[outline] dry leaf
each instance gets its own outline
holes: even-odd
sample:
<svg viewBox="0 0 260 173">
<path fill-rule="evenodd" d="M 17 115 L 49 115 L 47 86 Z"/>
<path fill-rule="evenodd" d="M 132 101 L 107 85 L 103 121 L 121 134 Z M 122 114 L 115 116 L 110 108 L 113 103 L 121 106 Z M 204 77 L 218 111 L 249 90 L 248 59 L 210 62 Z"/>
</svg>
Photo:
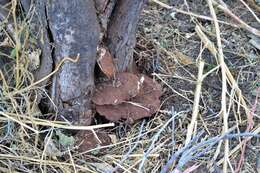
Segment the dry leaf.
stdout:
<svg viewBox="0 0 260 173">
<path fill-rule="evenodd" d="M 114 75 L 116 71 L 113 61 L 113 59 L 110 53 L 107 48 L 102 47 L 102 48 L 99 49 L 99 57 L 97 61 L 99 66 L 101 70 L 108 78 L 112 78 Z"/>
<path fill-rule="evenodd" d="M 177 51 L 174 51 L 175 56 L 176 54 L 177 59 L 181 64 L 185 65 L 189 65 L 193 63 L 194 63 L 192 59 L 181 52 L 180 52 L 176 50 Z"/>
<path fill-rule="evenodd" d="M 88 150 L 93 149 L 99 146 L 102 146 L 111 144 L 111 140 L 107 133 L 105 132 L 96 132 L 98 139 L 96 137 L 93 133 L 92 131 L 80 131 L 77 135 L 77 142 L 79 146 L 79 151 L 83 152 Z"/>
</svg>

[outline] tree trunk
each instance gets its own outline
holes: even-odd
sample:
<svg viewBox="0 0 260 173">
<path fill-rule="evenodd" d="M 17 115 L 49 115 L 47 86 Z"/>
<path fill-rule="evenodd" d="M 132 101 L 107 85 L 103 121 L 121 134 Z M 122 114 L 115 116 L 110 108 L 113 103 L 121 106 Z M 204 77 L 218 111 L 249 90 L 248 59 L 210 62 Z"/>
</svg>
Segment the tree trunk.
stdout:
<svg viewBox="0 0 260 173">
<path fill-rule="evenodd" d="M 70 121 L 76 118 L 82 122 L 80 123 L 88 126 L 91 122 L 92 113 L 90 105 L 90 100 L 94 86 L 94 71 L 96 55 L 100 31 L 93 0 L 80 0 L 75 1 L 69 0 L 56 0 L 48 4 L 48 11 L 49 25 L 55 45 L 54 54 L 54 61 L 57 65 L 64 57 L 76 57 L 79 53 L 79 61 L 75 63 L 71 62 L 66 62 L 61 68 L 53 81 L 53 98 L 58 106 L 60 114 L 69 119 Z"/>
<path fill-rule="evenodd" d="M 41 49 L 41 59 L 39 68 L 34 72 L 35 80 L 37 80 L 41 79 L 51 73 L 53 66 L 51 42 L 48 32 L 48 23 L 46 19 L 46 1 L 38 1 L 22 0 L 21 2 L 23 6 L 24 9 L 28 15 L 32 15 L 32 20 L 30 26 L 30 30 L 34 38 L 36 38 L 38 47 Z M 48 80 L 46 80 L 41 83 L 42 86 L 44 86 L 47 84 Z"/>
<path fill-rule="evenodd" d="M 53 70 L 52 61 L 56 67 L 64 57 L 76 58 L 79 53 L 79 61 L 75 63 L 71 62 L 66 62 L 52 79 L 52 87 L 51 91 L 53 100 L 58 108 L 58 116 L 73 123 L 79 122 L 82 125 L 90 125 L 93 115 L 91 107 L 91 98 L 94 87 L 94 70 L 96 59 L 97 47 L 101 44 L 107 46 L 114 58 L 114 62 L 118 71 L 126 71 L 130 69 L 133 61 L 133 49 L 135 45 L 135 34 L 137 25 L 138 17 L 144 4 L 144 0 L 77 0 L 54 0 L 56 1 L 41 0 L 41 1 L 32 1 L 31 6 L 36 8 L 36 14 L 33 19 L 33 23 L 36 27 L 35 32 L 41 30 L 44 42 L 39 41 L 38 44 L 42 49 L 41 65 L 36 75 L 36 80 Z M 21 0 L 25 10 L 29 13 L 28 0 Z M 49 43 L 54 45 L 52 50 Z"/>
<path fill-rule="evenodd" d="M 133 52 L 136 42 L 135 34 L 137 26 L 138 18 L 140 15 L 142 8 L 144 4 L 144 0 L 119 0 L 116 5 L 113 13 L 108 27 L 106 44 L 109 46 L 110 51 L 114 58 L 116 67 L 118 71 L 131 71 L 133 60 Z"/>
</svg>

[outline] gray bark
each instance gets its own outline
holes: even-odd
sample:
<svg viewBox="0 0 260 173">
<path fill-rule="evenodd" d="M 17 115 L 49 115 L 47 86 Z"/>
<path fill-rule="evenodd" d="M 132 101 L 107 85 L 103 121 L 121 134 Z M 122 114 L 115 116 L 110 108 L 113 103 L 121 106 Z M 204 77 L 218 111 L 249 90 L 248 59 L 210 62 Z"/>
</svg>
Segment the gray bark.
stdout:
<svg viewBox="0 0 260 173">
<path fill-rule="evenodd" d="M 50 40 L 48 33 L 48 24 L 46 18 L 46 0 L 21 0 L 21 3 L 27 14 L 28 15 L 32 15 L 32 19 L 29 26 L 30 26 L 30 30 L 33 36 L 37 41 L 37 45 L 41 50 L 42 53 L 40 59 L 40 65 L 38 69 L 34 72 L 35 79 L 36 81 L 48 75 L 52 71 L 53 67 L 53 62 L 51 52 L 52 54 Z M 46 80 L 40 84 L 43 86 L 46 85 L 48 81 L 49 80 Z"/>
<path fill-rule="evenodd" d="M 108 27 L 106 44 L 107 44 L 109 48 L 111 53 L 115 59 L 115 63 L 118 71 L 131 71 L 133 60 L 133 52 L 136 42 L 135 35 L 138 21 L 142 8 L 144 4 L 145 0 L 118 0 L 117 2 Z"/>
<path fill-rule="evenodd" d="M 79 61 L 75 63 L 71 62 L 66 62 L 61 68 L 53 81 L 53 98 L 59 109 L 59 113 L 69 121 L 81 120 L 80 124 L 89 125 L 91 122 L 92 114 L 90 101 L 94 87 L 94 69 L 96 61 L 96 53 L 100 32 L 99 24 L 97 19 L 95 6 L 93 0 L 56 0 L 50 2 L 48 5 L 48 11 L 49 25 L 54 42 L 55 49 L 54 52 L 54 59 L 56 66 L 63 58 L 67 57 L 76 58 L 79 53 L 80 56 Z"/>
</svg>

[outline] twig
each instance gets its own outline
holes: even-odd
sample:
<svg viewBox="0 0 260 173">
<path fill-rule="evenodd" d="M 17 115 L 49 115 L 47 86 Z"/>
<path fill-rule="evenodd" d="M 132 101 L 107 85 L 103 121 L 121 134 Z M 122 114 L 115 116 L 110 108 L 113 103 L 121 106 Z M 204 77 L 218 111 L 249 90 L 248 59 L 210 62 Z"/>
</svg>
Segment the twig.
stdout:
<svg viewBox="0 0 260 173">
<path fill-rule="evenodd" d="M 215 58 L 217 58 L 217 51 L 214 44 L 211 42 L 201 29 L 199 25 L 196 25 L 195 30 L 198 35 L 204 44 L 207 49 L 209 49 L 209 50 L 213 55 Z M 216 59 L 217 64 L 218 62 L 218 60 Z"/>
<path fill-rule="evenodd" d="M 21 126 L 29 129 L 37 134 L 40 132 L 35 129 L 22 122 L 11 116 L 10 116 L 7 114 L 3 112 L 0 112 L 0 116 L 1 115 L 5 117 L 9 120 L 13 121 L 21 125 Z"/>
<path fill-rule="evenodd" d="M 129 156 L 136 148 L 139 143 L 137 142 L 136 142 L 133 147 L 129 149 L 129 150 L 123 157 L 120 161 L 119 164 L 120 166 Z M 137 140 L 135 141 L 139 141 L 142 135 L 144 125 L 145 121 L 144 119 L 141 125 Z M 112 172 L 118 171 L 116 170 L 120 167 L 116 166 L 113 170 L 109 171 L 109 173 L 114 173 Z M 130 141 L 129 140 L 130 146 L 132 141 L 131 140 Z"/>
<path fill-rule="evenodd" d="M 79 59 L 79 55 L 76 55 L 78 56 L 74 59 L 70 58 L 71 57 L 66 57 L 61 60 L 53 72 L 52 72 L 46 76 L 39 80 L 24 88 L 23 89 L 12 92 L 9 94 L 13 95 L 24 92 L 39 84 L 47 79 L 53 75 L 58 72 L 58 71 L 65 61 L 70 61 L 74 63 L 76 63 Z"/>
<path fill-rule="evenodd" d="M 248 127 L 252 127 L 254 122 L 253 123 L 253 118 L 251 113 L 247 105 L 240 89 L 236 81 L 228 68 L 226 64 L 225 63 L 226 73 L 230 86 L 232 86 L 232 88 L 234 88 L 239 99 L 238 105 L 240 106 L 240 101 L 245 111 L 246 115 L 247 115 Z M 199 35 L 201 39 L 210 51 L 216 58 L 217 56 L 217 51 L 214 44 L 213 44 L 201 30 L 199 26 L 196 26 L 195 31 L 196 29 L 197 34 Z M 242 152 L 241 157 L 243 156 L 243 152 L 245 143 L 246 142 L 241 143 L 242 148 Z M 231 153 L 233 153 L 234 150 L 232 150 Z M 241 164 L 241 161 L 238 163 Z M 238 147 L 237 149 L 239 149 Z M 242 160 L 241 158 L 240 160 Z"/>
<path fill-rule="evenodd" d="M 250 26 L 246 23 L 243 21 L 229 10 L 226 6 L 227 5 L 221 5 L 213 1 L 214 4 L 218 6 L 217 7 L 224 11 L 225 13 L 231 17 L 241 25 L 239 25 L 231 24 L 226 22 L 217 20 L 217 22 L 235 27 L 239 27 L 245 29 L 254 34 L 258 36 L 260 36 L 260 31 L 255 28 L 254 28 Z M 155 3 L 167 9 L 170 9 L 175 11 L 181 13 L 203 19 L 205 20 L 214 21 L 214 19 L 207 16 L 200 15 L 185 11 L 178 9 L 175 8 L 157 0 L 151 0 Z"/>
<path fill-rule="evenodd" d="M 186 145 L 191 142 L 190 141 L 194 130 L 194 128 L 197 118 L 199 110 L 199 104 L 201 92 L 201 88 L 203 79 L 203 75 L 204 63 L 205 65 L 204 61 L 199 61 L 199 68 L 197 82 L 194 99 L 193 108 L 192 116 L 190 124 L 188 126 L 186 138 L 185 145 Z"/>
<path fill-rule="evenodd" d="M 170 119 L 165 123 L 155 135 L 152 140 L 152 142 L 148 149 L 145 153 L 144 157 L 142 159 L 141 163 L 139 164 L 138 173 L 141 173 L 143 168 L 143 166 L 148 156 L 151 153 L 152 149 L 156 146 L 154 146 L 156 141 L 157 141 L 161 134 L 172 120 L 178 116 L 179 116 L 180 112 L 178 113 L 174 113 Z"/>
<path fill-rule="evenodd" d="M 234 148 L 231 150 L 229 154 L 230 156 L 235 153 L 240 149 L 241 149 L 241 148 L 243 144 L 241 143 L 239 144 Z M 260 126 L 259 126 L 247 134 L 251 133 L 253 135 L 259 135 L 260 133 Z M 221 159 L 216 163 L 218 166 L 222 164 L 224 162 L 224 158 Z M 254 136 L 250 136 L 248 138 L 250 139 Z"/>
<path fill-rule="evenodd" d="M 221 39 L 220 34 L 220 30 L 219 25 L 217 21 L 217 17 L 213 6 L 212 0 L 207 0 L 210 10 L 211 15 L 214 20 L 214 22 L 216 33 L 218 49 L 218 57 L 221 69 L 222 79 L 222 88 L 221 107 L 221 112 L 223 116 L 223 124 L 224 122 L 223 132 L 224 134 L 228 132 L 228 117 L 226 105 L 226 98 L 227 86 L 226 67 L 224 60 L 224 57 L 222 47 Z M 224 154 L 225 160 L 223 166 L 223 172 L 226 173 L 228 172 L 227 169 L 229 157 L 229 141 L 227 140 L 225 140 L 225 147 Z"/>
<path fill-rule="evenodd" d="M 221 141 L 217 144 L 219 145 L 216 147 L 215 153 L 208 166 L 210 172 L 213 172 L 215 163 L 221 150 L 221 148 L 223 141 Z"/>
<path fill-rule="evenodd" d="M 45 164 L 56 166 L 61 168 L 65 166 L 73 167 L 74 166 L 70 163 L 57 161 L 49 160 L 44 160 L 38 159 L 34 157 L 27 157 L 22 155 L 8 154 L 4 154 L 0 153 L 0 156 L 1 160 L 7 159 L 5 160 L 19 161 L 23 162 L 27 161 L 33 164 L 38 165 L 42 162 Z M 75 167 L 79 169 L 85 171 L 83 172 L 97 173 L 91 170 L 87 167 L 79 165 L 80 164 L 75 164 Z"/>
<path fill-rule="evenodd" d="M 179 13 L 181 13 L 187 15 L 193 16 L 193 17 L 202 19 L 204 20 L 213 21 L 213 18 L 207 16 L 196 14 L 192 12 L 188 12 L 180 9 L 175 8 L 157 0 L 151 0 L 155 3 L 159 5 L 164 8 L 175 11 Z M 227 22 L 218 20 L 219 23 L 227 25 L 238 28 L 240 26 L 235 25 L 237 24 L 232 24 Z"/>
<path fill-rule="evenodd" d="M 114 123 L 110 123 L 97 125 L 85 126 L 79 126 L 67 125 L 59 123 L 55 123 L 54 121 L 50 121 L 41 119 L 34 118 L 32 122 L 32 120 L 23 120 L 23 122 L 20 121 L 12 117 L 13 116 L 17 114 L 5 113 L 0 111 L 0 115 L 3 115 L 7 119 L 0 117 L 1 120 L 9 120 L 9 119 L 15 122 L 16 122 L 22 126 L 23 126 L 35 132 L 35 133 L 39 133 L 38 131 L 27 125 L 25 124 L 31 124 L 48 127 L 58 128 L 72 130 L 92 130 L 101 128 L 112 127 L 114 126 Z M 25 117 L 22 118 L 28 118 L 28 119 L 30 118 L 25 116 Z"/>
<path fill-rule="evenodd" d="M 222 1 L 221 2 L 220 0 L 221 4 L 218 3 L 213 0 L 212 2 L 220 9 L 223 10 L 223 11 L 237 22 L 239 23 L 241 28 L 245 29 L 250 32 L 258 36 L 260 36 L 260 31 L 255 28 L 254 28 L 250 26 L 246 23 L 243 21 L 238 17 L 231 11 L 228 9 L 226 4 Z"/>
<path fill-rule="evenodd" d="M 194 140 L 193 138 L 191 142 L 189 145 L 185 146 L 177 151 L 172 155 L 170 159 L 164 167 L 163 167 L 161 172 L 159 173 L 166 173 L 173 162 L 177 160 L 177 159 L 181 154 L 181 156 L 178 163 L 176 167 L 177 170 L 181 170 L 183 166 L 191 160 L 195 159 L 205 154 L 211 148 L 218 143 L 223 140 L 236 138 L 243 137 L 247 137 L 251 138 L 253 137 L 260 138 L 260 135 L 258 134 L 260 130 L 260 127 L 259 130 L 251 132 L 245 133 L 233 134 L 227 133 L 220 136 L 216 136 L 200 142 L 196 144 L 193 144 L 197 139 L 201 137 L 203 133 L 198 133 L 200 134 L 196 136 Z"/>
<path fill-rule="evenodd" d="M 254 12 L 244 1 L 245 0 L 240 0 L 240 1 L 249 11 L 254 17 L 257 21 L 259 24 L 260 22 L 260 20 Z"/>
<path fill-rule="evenodd" d="M 239 87 L 236 81 L 230 71 L 226 64 L 225 65 L 225 71 L 228 79 L 229 85 L 235 89 L 238 97 L 241 102 L 246 113 L 247 117 L 250 117 L 251 115 L 250 111 L 244 99 L 242 92 Z M 209 49 L 209 50 L 215 58 L 217 58 L 218 55 L 218 53 L 215 46 L 208 38 L 203 32 L 198 25 L 195 28 L 195 30 L 198 35 L 205 45 L 206 48 Z M 219 64 L 218 59 L 216 59 L 217 62 Z"/>
<path fill-rule="evenodd" d="M 21 47 L 20 41 L 19 38 L 19 32 L 17 22 L 16 14 L 17 10 L 16 12 L 17 4 L 17 0 L 13 0 L 12 3 L 12 13 L 14 25 L 14 29 L 15 33 L 14 32 L 15 44 L 15 48 L 16 64 L 16 74 L 15 79 L 16 84 L 16 88 L 17 90 L 20 84 L 20 62 L 19 51 Z"/>
<path fill-rule="evenodd" d="M 194 165 L 186 169 L 183 173 L 190 173 L 196 170 L 200 165 L 201 164 L 194 164 Z"/>
<path fill-rule="evenodd" d="M 257 3 L 256 0 L 246 0 L 250 5 L 251 3 L 251 7 L 252 6 L 257 10 L 255 11 L 260 12 L 260 7 Z"/>
<path fill-rule="evenodd" d="M 68 147 L 68 151 L 71 163 L 73 167 L 74 172 L 77 173 L 78 172 L 76 167 L 75 164 L 74 160 L 71 153 L 69 148 Z"/>
<path fill-rule="evenodd" d="M 176 94 L 181 97 L 192 103 L 194 102 L 190 99 L 186 97 L 182 94 L 177 91 L 164 80 L 160 77 L 161 76 L 156 73 L 151 74 L 154 76 L 155 76 L 161 81 L 168 87 Z"/>
<path fill-rule="evenodd" d="M 254 123 L 253 119 L 253 115 L 251 115 L 255 113 L 255 112 L 258 101 L 258 97 L 260 89 L 260 87 L 257 89 L 258 93 L 257 91 L 255 102 L 252 109 L 252 114 L 251 112 L 250 117 L 247 117 L 248 120 L 246 132 L 249 132 L 253 127 Z M 242 146 L 240 159 L 236 168 L 235 173 L 239 173 L 240 169 L 241 168 L 244 161 L 244 156 L 247 142 L 251 139 L 249 138 L 247 138 L 242 141 Z"/>
</svg>

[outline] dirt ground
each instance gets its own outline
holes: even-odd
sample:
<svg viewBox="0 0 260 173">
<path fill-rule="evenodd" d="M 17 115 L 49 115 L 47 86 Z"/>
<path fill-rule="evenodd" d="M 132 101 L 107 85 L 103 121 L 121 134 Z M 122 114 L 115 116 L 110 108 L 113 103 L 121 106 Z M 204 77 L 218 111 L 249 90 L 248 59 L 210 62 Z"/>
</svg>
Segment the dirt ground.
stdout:
<svg viewBox="0 0 260 173">
<path fill-rule="evenodd" d="M 125 172 L 163 173 L 170 172 L 178 173 L 183 172 L 212 172 L 219 173 L 223 172 L 250 173 L 260 172 L 260 111 L 258 94 L 260 93 L 260 40 L 259 29 L 260 5 L 258 1 L 250 0 L 228 0 L 224 1 L 228 10 L 232 11 L 233 16 L 223 9 L 224 4 L 220 7 L 213 4 L 218 21 L 224 61 L 227 68 L 224 68 L 218 44 L 218 35 L 207 0 L 150 0 L 140 17 L 137 34 L 137 43 L 134 56 L 138 70 L 156 80 L 162 87 L 161 105 L 160 110 L 151 117 L 137 121 L 133 124 L 118 120 L 114 127 L 100 128 L 96 133 L 108 133 L 111 140 L 110 144 L 103 146 L 98 145 L 93 149 L 79 153 L 70 128 L 65 130 L 66 125 L 57 121 L 50 125 L 46 117 L 50 117 L 49 113 L 42 116 L 37 106 L 37 94 L 47 97 L 45 90 L 32 85 L 32 74 L 28 71 L 29 67 L 23 67 L 22 85 L 20 90 L 11 89 L 15 75 L 12 71 L 7 71 L 8 66 L 0 68 L 8 77 L 1 74 L 0 101 L 0 172 Z M 103 116 L 96 116 L 95 124 L 110 123 Z M 227 87 L 223 89 L 223 70 L 227 81 Z M 243 21 L 256 30 L 250 30 L 241 23 Z M 225 91 L 226 104 L 223 105 L 223 91 Z M 12 56 L 13 49 L 7 49 L 4 53 L 8 52 Z M 4 43 L 5 35 L 2 31 L 1 39 Z M 199 72 L 207 75 L 201 79 Z M 187 135 L 192 125 L 191 136 Z M 16 116 L 15 112 L 19 112 L 20 117 Z M 16 63 L 12 59 L 10 64 Z M 227 111 L 222 111 L 225 106 Z M 226 166 L 229 171 L 224 171 Z M 33 53 L 33 47 L 29 47 Z M 2 42 L 1 47 L 5 47 Z M 41 131 L 40 135 L 36 131 Z"/>
</svg>

